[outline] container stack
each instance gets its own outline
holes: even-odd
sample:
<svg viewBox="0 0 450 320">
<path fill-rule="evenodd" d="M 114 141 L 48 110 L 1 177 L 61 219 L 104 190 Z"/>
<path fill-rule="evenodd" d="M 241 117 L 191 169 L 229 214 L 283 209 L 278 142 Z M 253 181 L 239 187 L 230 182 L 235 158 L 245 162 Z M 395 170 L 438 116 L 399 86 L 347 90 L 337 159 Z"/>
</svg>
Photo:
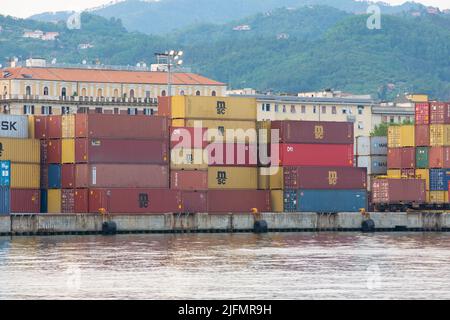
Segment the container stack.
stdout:
<svg viewBox="0 0 450 320">
<path fill-rule="evenodd" d="M 387 160 L 388 144 L 387 137 L 374 137 L 360 136 L 356 138 L 356 166 L 360 168 L 366 168 L 368 176 L 368 182 L 367 184 L 370 192 L 371 183 L 376 176 L 387 175 Z"/>
<path fill-rule="evenodd" d="M 353 124 L 344 122 L 278 121 L 273 121 L 259 126 L 279 131 L 279 139 L 278 143 L 270 145 L 271 155 L 271 172 L 277 167 L 273 164 L 279 164 L 278 171 L 270 176 L 269 182 L 274 212 L 356 212 L 363 208 L 367 209 L 367 172 L 365 168 L 355 168 L 353 164 L 354 156 Z M 279 159 L 273 156 L 279 153 Z M 274 137 L 267 137 L 268 142 Z"/>
<path fill-rule="evenodd" d="M 36 213 L 40 212 L 40 192 L 39 188 L 40 182 L 39 174 L 40 168 L 40 155 L 39 140 L 30 139 L 34 136 L 29 133 L 29 121 L 28 116 L 0 115 L 0 163 L 2 176 L 0 180 L 0 196 L 1 200 L 0 211 L 1 214 L 17 213 Z"/>
</svg>

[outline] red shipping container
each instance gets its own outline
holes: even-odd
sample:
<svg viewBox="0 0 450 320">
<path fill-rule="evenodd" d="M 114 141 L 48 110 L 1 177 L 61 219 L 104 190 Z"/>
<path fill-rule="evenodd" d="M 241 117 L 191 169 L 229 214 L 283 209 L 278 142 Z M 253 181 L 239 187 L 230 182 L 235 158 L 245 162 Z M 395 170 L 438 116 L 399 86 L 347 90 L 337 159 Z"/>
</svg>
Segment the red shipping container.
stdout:
<svg viewBox="0 0 450 320">
<path fill-rule="evenodd" d="M 61 140 L 48 140 L 47 143 L 47 163 L 50 164 L 60 164 L 62 161 L 62 145 Z"/>
<path fill-rule="evenodd" d="M 279 152 L 279 164 L 283 166 L 332 166 L 353 167 L 354 155 L 353 156 L 354 149 L 352 144 L 347 145 L 333 144 L 328 145 L 324 144 L 281 144 L 277 145 L 275 144 L 271 146 L 271 158 L 272 164 L 277 164 L 277 149 Z"/>
<path fill-rule="evenodd" d="M 207 140 L 207 136 L 204 135 L 207 133 L 207 128 L 180 127 L 171 127 L 170 132 L 170 143 L 171 149 L 179 148 L 194 149 L 204 149 L 209 143 Z M 206 136 L 206 140 L 202 139 Z"/>
<path fill-rule="evenodd" d="M 270 191 L 262 190 L 209 190 L 207 203 L 208 205 L 207 213 L 251 213 L 253 208 L 256 208 L 260 212 L 271 212 L 272 210 L 270 196 Z"/>
<path fill-rule="evenodd" d="M 62 213 L 88 213 L 88 189 L 63 189 L 61 193 L 61 209 Z"/>
<path fill-rule="evenodd" d="M 402 167 L 402 148 L 389 148 L 388 151 L 388 169 L 401 169 Z"/>
<path fill-rule="evenodd" d="M 181 170 L 179 171 L 171 171 L 171 181 L 170 188 L 176 190 L 197 190 L 199 191 L 208 189 L 208 171 L 197 171 L 199 170 L 191 171 L 187 171 Z"/>
<path fill-rule="evenodd" d="M 64 189 L 72 189 L 76 187 L 75 180 L 75 164 L 62 164 L 61 169 L 61 187 Z"/>
<path fill-rule="evenodd" d="M 169 136 L 168 118 L 156 116 L 138 115 L 120 115 L 98 114 L 77 114 L 75 122 L 75 131 L 76 137 L 85 138 L 101 138 L 136 139 L 159 139 L 168 140 Z"/>
<path fill-rule="evenodd" d="M 62 117 L 60 116 L 48 116 L 47 123 L 47 138 L 50 139 L 61 139 L 62 137 Z"/>
<path fill-rule="evenodd" d="M 401 163 L 401 168 L 404 169 L 411 168 L 415 168 L 416 163 L 416 159 L 415 148 L 413 147 L 404 147 L 406 148 L 402 148 Z"/>
<path fill-rule="evenodd" d="M 427 102 L 422 102 L 420 103 L 416 103 L 415 106 L 415 124 L 418 125 L 428 125 L 430 122 L 430 104 Z"/>
<path fill-rule="evenodd" d="M 77 164 L 75 168 L 75 188 L 169 188 L 169 171 L 168 166 L 139 164 Z"/>
<path fill-rule="evenodd" d="M 422 179 L 374 179 L 372 186 L 372 202 L 375 204 L 396 204 L 407 203 L 405 204 L 415 203 L 420 204 L 426 202 L 426 182 Z"/>
<path fill-rule="evenodd" d="M 132 140 L 92 139 L 81 139 L 75 139 L 75 159 L 77 163 L 119 163 L 154 164 L 168 164 L 169 156 L 168 142 L 157 140 Z"/>
<path fill-rule="evenodd" d="M 429 152 L 429 168 L 450 168 L 450 147 L 430 147 Z"/>
<path fill-rule="evenodd" d="M 107 213 L 116 214 L 135 213 L 148 214 L 153 213 L 157 214 L 170 213 L 178 213 L 182 212 L 182 196 L 181 191 L 166 189 L 136 189 L 138 188 L 126 189 L 121 188 L 119 189 L 91 189 L 89 192 L 89 212 L 94 213 L 98 213 L 101 208 L 106 209 Z"/>
<path fill-rule="evenodd" d="M 411 178 L 415 178 L 416 174 L 415 173 L 415 169 L 401 169 L 401 176 L 404 177 Z"/>
<path fill-rule="evenodd" d="M 450 112 L 449 103 L 437 102 L 431 102 L 430 107 L 430 123 L 435 124 L 450 124 Z"/>
<path fill-rule="evenodd" d="M 40 213 L 40 190 L 33 190 L 15 189 L 11 189 L 10 193 L 11 195 L 11 213 Z"/>
<path fill-rule="evenodd" d="M 159 96 L 158 99 L 158 113 L 157 111 L 158 116 L 165 116 L 171 118 L 172 112 L 171 114 L 171 109 L 169 106 L 170 101 L 171 97 L 165 96 Z"/>
<path fill-rule="evenodd" d="M 323 121 L 319 122 L 311 121 L 271 121 L 271 129 L 279 130 L 280 143 L 305 144 L 354 144 L 354 127 L 353 123 L 347 122 L 327 122 Z"/>
<path fill-rule="evenodd" d="M 335 167 L 283 167 L 284 183 L 284 189 L 354 189 L 367 189 L 367 168 Z"/>
<path fill-rule="evenodd" d="M 207 192 L 187 191 L 183 191 L 182 194 L 183 205 L 181 206 L 183 207 L 182 211 L 185 213 L 207 213 Z"/>
<path fill-rule="evenodd" d="M 206 147 L 208 153 L 209 161 L 209 166 L 233 166 L 256 167 L 258 164 L 258 146 L 255 144 L 224 143 L 223 143 L 213 143 Z"/>
<path fill-rule="evenodd" d="M 429 146 L 430 144 L 430 129 L 429 125 L 416 125 L 415 128 L 415 145 L 418 147 L 424 146 Z"/>
<path fill-rule="evenodd" d="M 46 139 L 47 137 L 47 116 L 35 116 L 34 119 L 34 131 L 35 139 Z"/>
</svg>

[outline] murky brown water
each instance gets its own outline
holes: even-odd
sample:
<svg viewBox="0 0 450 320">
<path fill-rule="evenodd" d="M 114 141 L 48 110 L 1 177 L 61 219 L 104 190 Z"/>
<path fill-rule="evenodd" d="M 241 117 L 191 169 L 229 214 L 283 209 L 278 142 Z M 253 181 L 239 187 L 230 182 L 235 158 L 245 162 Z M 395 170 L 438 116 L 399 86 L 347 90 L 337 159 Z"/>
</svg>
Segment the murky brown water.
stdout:
<svg viewBox="0 0 450 320">
<path fill-rule="evenodd" d="M 366 235 L 355 233 L 323 233 L 281 234 L 266 235 L 238 234 L 151 235 L 123 235 L 112 237 L 93 236 L 0 238 L 0 299 L 250 299 L 368 299 L 372 298 L 391 299 L 450 299 L 450 234 L 395 233 Z"/>
</svg>

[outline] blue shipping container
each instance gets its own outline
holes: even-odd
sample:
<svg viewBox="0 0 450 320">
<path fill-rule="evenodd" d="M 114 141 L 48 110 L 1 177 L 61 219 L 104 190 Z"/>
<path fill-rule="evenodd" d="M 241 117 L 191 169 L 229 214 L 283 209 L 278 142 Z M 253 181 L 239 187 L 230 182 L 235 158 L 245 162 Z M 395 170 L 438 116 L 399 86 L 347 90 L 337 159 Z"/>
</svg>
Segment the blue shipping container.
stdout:
<svg viewBox="0 0 450 320">
<path fill-rule="evenodd" d="M 51 189 L 61 189 L 61 165 L 56 164 L 52 164 L 48 166 L 48 188 Z"/>
<path fill-rule="evenodd" d="M 0 161 L 0 186 L 6 187 L 10 187 L 11 165 L 10 161 Z"/>
<path fill-rule="evenodd" d="M 41 191 L 40 204 L 40 212 L 43 213 L 47 213 L 48 211 L 48 192 L 46 189 L 42 189 Z"/>
<path fill-rule="evenodd" d="M 313 212 L 324 213 L 347 212 L 359 212 L 359 210 L 363 208 L 367 210 L 367 190 L 298 190 L 297 197 L 298 195 L 297 208 L 298 212 Z"/>
<path fill-rule="evenodd" d="M 431 169 L 430 172 L 430 191 L 448 191 L 448 183 L 450 180 L 450 169 Z"/>
<path fill-rule="evenodd" d="M 287 212 L 296 212 L 297 210 L 297 190 L 285 190 L 284 193 L 284 211 Z"/>
<path fill-rule="evenodd" d="M 0 186 L 0 214 L 6 215 L 4 214 L 10 214 L 10 187 Z"/>
</svg>

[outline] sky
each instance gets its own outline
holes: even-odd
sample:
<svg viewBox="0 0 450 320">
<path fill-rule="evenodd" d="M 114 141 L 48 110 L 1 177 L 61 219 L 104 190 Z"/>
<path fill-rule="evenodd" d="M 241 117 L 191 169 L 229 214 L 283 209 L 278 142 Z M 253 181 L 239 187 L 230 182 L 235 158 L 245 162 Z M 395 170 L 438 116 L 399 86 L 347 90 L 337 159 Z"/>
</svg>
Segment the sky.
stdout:
<svg viewBox="0 0 450 320">
<path fill-rule="evenodd" d="M 11 15 L 16 17 L 25 18 L 37 13 L 61 11 L 81 11 L 85 9 L 94 7 L 110 3 L 112 0 L 0 0 L 0 14 L 7 15 Z M 414 1 L 429 5 L 436 6 L 442 9 L 450 9 L 450 0 L 416 0 Z M 400 4 L 406 1 L 404 0 L 385 0 L 382 2 L 387 2 L 393 4 Z"/>
</svg>

